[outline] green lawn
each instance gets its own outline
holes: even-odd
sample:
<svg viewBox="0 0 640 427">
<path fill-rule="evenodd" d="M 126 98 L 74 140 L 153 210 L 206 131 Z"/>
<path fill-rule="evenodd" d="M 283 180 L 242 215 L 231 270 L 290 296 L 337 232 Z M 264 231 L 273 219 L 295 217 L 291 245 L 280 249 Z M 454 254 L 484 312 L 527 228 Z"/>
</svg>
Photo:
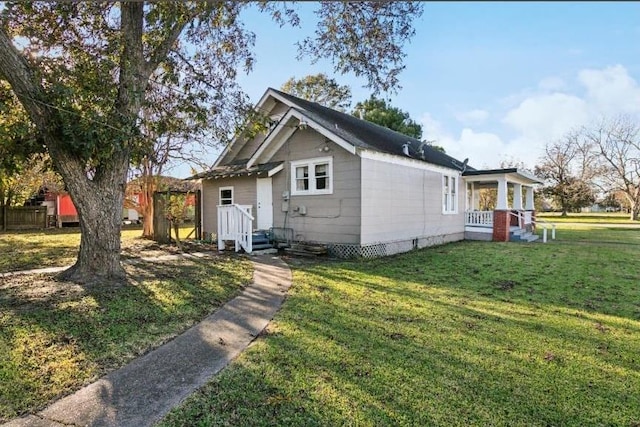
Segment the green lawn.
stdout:
<svg viewBox="0 0 640 427">
<path fill-rule="evenodd" d="M 0 232 L 0 273 L 4 272 L 46 267 L 70 265 L 75 262 L 80 242 L 80 233 L 77 227 L 70 228 L 50 229 L 35 231 L 22 231 Z M 142 232 L 141 226 L 125 226 L 121 232 L 123 248 L 146 241 L 139 238 Z M 180 236 L 184 239 L 194 227 L 183 226 L 180 231 Z"/>
<path fill-rule="evenodd" d="M 183 259 L 158 263 L 143 261 L 125 265 L 129 279 L 127 284 L 94 284 L 88 287 L 53 280 L 52 275 L 17 276 L 0 279 L 0 423 L 22 414 L 35 411 L 58 398 L 94 381 L 109 371 L 116 368 L 162 344 L 202 319 L 236 294 L 252 279 L 252 264 L 244 258 L 213 255 L 205 259 Z M 78 234 L 58 231 L 53 233 L 23 233 L 1 236 L 3 246 L 11 247 L 12 253 L 0 252 L 3 268 L 16 260 L 41 259 L 52 265 L 61 265 L 73 260 Z M 149 251 L 148 241 L 131 238 L 140 230 L 129 230 L 123 233 L 123 242 L 142 245 Z M 21 245 L 27 246 L 31 255 L 23 257 Z M 159 248 L 155 248 L 155 254 L 169 253 Z M 4 241 L 9 235 L 13 239 L 10 245 Z"/>
<path fill-rule="evenodd" d="M 355 425 L 360 426 L 640 426 L 640 293 L 639 282 L 640 231 L 586 227 L 558 230 L 558 240 L 544 244 L 461 242 L 372 261 L 304 263 L 294 264 L 294 284 L 283 307 L 263 335 L 251 348 L 162 422 L 161 426 L 212 426 L 216 425 L 289 426 Z"/>
<path fill-rule="evenodd" d="M 562 217 L 560 213 L 552 212 L 540 212 L 535 215 L 541 219 L 551 222 L 562 223 L 588 223 L 611 224 L 640 224 L 638 221 L 633 221 L 629 219 L 629 214 L 623 213 L 569 213 L 566 217 Z"/>
</svg>

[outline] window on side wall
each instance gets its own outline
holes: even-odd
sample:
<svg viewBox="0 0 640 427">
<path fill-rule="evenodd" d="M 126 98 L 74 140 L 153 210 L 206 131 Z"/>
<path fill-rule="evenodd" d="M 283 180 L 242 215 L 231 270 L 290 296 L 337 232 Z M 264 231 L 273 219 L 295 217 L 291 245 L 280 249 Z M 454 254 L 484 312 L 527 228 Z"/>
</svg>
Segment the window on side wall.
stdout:
<svg viewBox="0 0 640 427">
<path fill-rule="evenodd" d="M 332 184 L 333 174 L 331 157 L 326 157 L 322 158 L 318 158 L 291 162 L 291 195 L 311 195 L 332 194 Z"/>
<path fill-rule="evenodd" d="M 443 214 L 453 214 L 457 213 L 458 209 L 457 192 L 458 181 L 457 176 L 447 175 L 443 175 L 443 192 L 442 190 L 443 198 Z"/>
<path fill-rule="evenodd" d="M 219 190 L 219 205 L 230 205 L 234 203 L 233 200 L 233 187 L 220 187 Z"/>
</svg>

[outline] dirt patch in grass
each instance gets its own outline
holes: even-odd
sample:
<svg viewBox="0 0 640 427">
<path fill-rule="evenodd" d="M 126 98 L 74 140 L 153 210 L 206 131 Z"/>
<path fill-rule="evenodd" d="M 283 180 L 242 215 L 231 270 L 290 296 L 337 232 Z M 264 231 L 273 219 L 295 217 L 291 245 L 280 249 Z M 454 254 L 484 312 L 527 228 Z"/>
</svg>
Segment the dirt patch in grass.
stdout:
<svg viewBox="0 0 640 427">
<path fill-rule="evenodd" d="M 519 284 L 518 282 L 511 280 L 501 280 L 494 282 L 494 284 L 498 289 L 505 291 L 507 291 L 511 290 Z"/>
</svg>

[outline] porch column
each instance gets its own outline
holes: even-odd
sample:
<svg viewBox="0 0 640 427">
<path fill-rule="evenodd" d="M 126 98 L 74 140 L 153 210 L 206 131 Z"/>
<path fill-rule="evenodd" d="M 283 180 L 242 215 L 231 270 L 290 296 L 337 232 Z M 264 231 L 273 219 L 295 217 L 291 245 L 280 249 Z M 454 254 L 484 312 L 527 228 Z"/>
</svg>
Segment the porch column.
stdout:
<svg viewBox="0 0 640 427">
<path fill-rule="evenodd" d="M 514 183 L 513 186 L 514 190 L 513 203 L 513 209 L 516 210 L 521 210 L 523 209 L 522 200 L 522 185 L 520 184 Z"/>
<path fill-rule="evenodd" d="M 469 207 L 468 208 L 469 210 L 473 210 L 478 211 L 480 208 L 480 193 L 475 182 L 471 182 L 473 183 L 469 183 L 471 194 L 471 202 Z"/>
<path fill-rule="evenodd" d="M 481 210 L 480 209 L 480 190 L 478 187 L 478 183 L 477 185 L 474 181 L 473 186 L 473 209 L 477 211 Z"/>
<path fill-rule="evenodd" d="M 525 204 L 525 209 L 527 210 L 531 210 L 531 211 L 535 210 L 534 199 L 534 194 L 533 187 L 529 186 L 525 187 L 525 195 L 526 199 Z"/>
<path fill-rule="evenodd" d="M 497 202 L 496 209 L 499 210 L 504 210 L 508 209 L 507 204 L 507 183 L 506 178 L 498 178 L 497 198 Z"/>
</svg>

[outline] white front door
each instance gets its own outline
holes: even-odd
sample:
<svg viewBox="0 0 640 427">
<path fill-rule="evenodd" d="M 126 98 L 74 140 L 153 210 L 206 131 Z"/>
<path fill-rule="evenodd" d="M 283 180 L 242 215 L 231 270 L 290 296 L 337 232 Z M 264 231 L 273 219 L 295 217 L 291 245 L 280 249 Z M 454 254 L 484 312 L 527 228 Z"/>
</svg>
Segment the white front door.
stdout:
<svg viewBox="0 0 640 427">
<path fill-rule="evenodd" d="M 267 230 L 273 226 L 273 211 L 272 188 L 272 178 L 259 178 L 256 180 L 257 190 L 257 229 L 263 230 Z"/>
</svg>

